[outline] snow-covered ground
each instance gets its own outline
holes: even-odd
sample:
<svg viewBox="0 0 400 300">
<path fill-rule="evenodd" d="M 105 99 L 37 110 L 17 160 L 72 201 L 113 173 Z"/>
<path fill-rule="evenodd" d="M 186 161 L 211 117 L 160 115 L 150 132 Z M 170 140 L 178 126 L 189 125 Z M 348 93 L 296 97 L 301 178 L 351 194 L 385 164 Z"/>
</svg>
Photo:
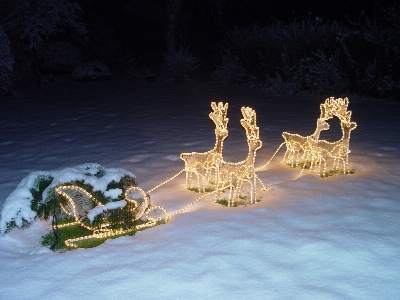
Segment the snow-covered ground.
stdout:
<svg viewBox="0 0 400 300">
<path fill-rule="evenodd" d="M 353 119 L 359 126 L 351 133 L 350 150 L 350 166 L 357 172 L 352 175 L 337 175 L 323 179 L 307 172 L 297 179 L 300 169 L 291 169 L 280 163 L 284 153 L 283 148 L 268 167 L 257 174 L 269 188 L 264 192 L 257 190 L 262 201 L 254 205 L 228 208 L 213 203 L 213 197 L 201 200 L 184 213 L 176 215 L 166 224 L 140 232 L 133 236 L 109 240 L 98 247 L 58 253 L 40 245 L 40 237 L 51 229 L 48 224 L 37 222 L 27 230 L 15 229 L 0 238 L 0 293 L 4 299 L 160 299 L 322 299 L 400 299 L 400 130 L 400 102 L 365 99 L 349 96 Z M 215 143 L 214 125 L 208 118 L 211 101 L 228 102 L 229 134 L 223 150 L 225 160 L 238 161 L 246 157 L 247 149 L 244 130 L 240 126 L 240 106 L 250 106 L 256 110 L 263 148 L 257 153 L 256 166 L 265 164 L 283 140 L 281 135 L 283 131 L 308 135 L 314 131 L 319 113 L 319 105 L 326 97 L 275 95 L 245 87 L 194 82 L 185 84 L 148 83 L 122 78 L 110 82 L 90 83 L 60 82 L 40 88 L 20 89 L 18 99 L 8 98 L 0 102 L 0 206 L 23 178 L 33 171 L 49 171 L 91 162 L 110 168 L 122 168 L 135 174 L 142 189 L 148 190 L 180 171 L 184 165 L 179 158 L 180 152 L 203 151 L 211 149 Z M 151 194 L 152 204 L 163 206 L 171 214 L 193 201 L 199 195 L 184 189 L 183 175 Z M 333 141 L 341 137 L 339 121 L 332 119 L 330 132 L 323 132 L 321 138 Z"/>
</svg>

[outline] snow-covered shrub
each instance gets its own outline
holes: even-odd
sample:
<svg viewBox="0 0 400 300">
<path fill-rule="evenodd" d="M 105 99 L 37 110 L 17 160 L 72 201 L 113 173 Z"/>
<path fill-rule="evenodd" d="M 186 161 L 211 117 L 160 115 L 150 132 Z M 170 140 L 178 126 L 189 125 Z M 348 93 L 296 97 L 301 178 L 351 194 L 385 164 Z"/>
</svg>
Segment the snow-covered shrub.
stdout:
<svg viewBox="0 0 400 300">
<path fill-rule="evenodd" d="M 199 60 L 195 57 L 191 55 L 188 48 L 181 47 L 178 51 L 173 51 L 164 54 L 164 68 L 163 72 L 165 77 L 174 82 L 186 82 L 189 78 L 189 73 L 198 67 L 199 67 Z"/>
<path fill-rule="evenodd" d="M 290 85 L 293 80 L 294 72 L 298 69 L 299 60 L 306 57 L 312 57 L 312 53 L 320 49 L 327 53 L 334 51 L 336 35 L 342 30 L 341 26 L 336 22 L 317 23 L 311 17 L 302 21 L 285 23 L 281 22 L 268 26 L 263 27 L 257 24 L 254 24 L 247 28 L 235 28 L 229 32 L 225 40 L 225 48 L 230 49 L 230 56 L 238 58 L 236 64 L 245 69 L 247 74 L 251 74 L 259 82 L 270 82 L 275 80 L 277 72 L 282 80 Z M 291 88 L 292 91 L 297 88 Z"/>
<path fill-rule="evenodd" d="M 323 94 L 329 94 L 336 92 L 348 91 L 378 97 L 394 97 L 400 95 L 400 65 L 399 61 L 400 55 L 400 5 L 394 5 L 381 9 L 381 18 L 372 20 L 362 12 L 358 20 L 346 25 L 335 22 L 317 22 L 310 17 L 301 21 L 280 22 L 264 27 L 254 24 L 247 28 L 235 28 L 228 33 L 224 41 L 223 49 L 230 49 L 222 57 L 222 62 L 214 74 L 214 78 L 225 79 L 226 82 L 236 82 L 237 73 L 250 74 L 256 81 L 265 83 L 266 88 L 272 89 L 285 93 L 313 92 Z"/>
<path fill-rule="evenodd" d="M 384 74 L 377 65 L 377 61 L 375 59 L 373 62 L 369 62 L 366 68 L 360 72 L 362 75 L 358 84 L 359 88 L 365 93 L 377 97 L 384 97 L 382 98 L 390 97 L 394 95 L 400 91 L 400 78 L 394 79 L 392 76 Z"/>
<path fill-rule="evenodd" d="M 66 41 L 47 41 L 42 44 L 38 47 L 37 54 L 38 64 L 40 71 L 46 74 L 69 74 L 73 71 L 75 67 L 83 63 L 83 58 L 80 50 L 71 43 Z"/>
<path fill-rule="evenodd" d="M 94 61 L 92 62 L 88 62 L 83 64 L 76 67 L 73 72 L 72 75 L 77 81 L 87 81 L 85 82 L 93 81 L 110 80 L 112 75 L 110 71 L 107 66 L 106 66 L 102 63 L 98 61 Z"/>
<path fill-rule="evenodd" d="M 14 61 L 14 57 L 10 49 L 10 43 L 7 35 L 4 31 L 3 27 L 0 25 L 0 89 L 7 93 L 13 85 L 14 74 L 13 69 Z"/>
<path fill-rule="evenodd" d="M 247 75 L 247 72 L 245 68 L 241 67 L 238 56 L 231 53 L 230 50 L 223 49 L 225 52 L 221 52 L 222 64 L 214 71 L 212 75 L 212 79 L 218 82 L 227 83 L 238 83 L 239 80 Z"/>
<path fill-rule="evenodd" d="M 4 235 L 14 227 L 23 228 L 27 227 L 38 218 L 46 220 L 52 215 L 55 209 L 57 214 L 62 217 L 63 215 L 58 204 L 62 200 L 54 190 L 58 185 L 77 185 L 83 187 L 95 196 L 97 200 L 105 202 L 122 200 L 126 190 L 130 187 L 138 185 L 135 177 L 131 172 L 121 169 L 109 168 L 105 168 L 98 164 L 92 163 L 76 166 L 54 171 L 35 171 L 31 173 L 21 181 L 17 187 L 7 198 L 3 206 L 1 214 L 0 230 Z"/>
<path fill-rule="evenodd" d="M 400 77 L 400 66 L 399 62 L 400 54 L 400 19 L 397 15 L 400 11 L 400 5 L 381 8 L 381 18 L 371 20 L 365 13 L 361 13 L 358 20 L 351 22 L 353 28 L 338 36 L 338 48 L 341 52 L 345 70 L 349 76 L 351 86 L 359 93 L 377 97 L 397 97 L 400 93 L 400 89 L 399 85 Z"/>
<path fill-rule="evenodd" d="M 348 80 L 346 75 L 341 68 L 338 57 L 338 54 L 328 57 L 321 50 L 317 50 L 312 58 L 308 57 L 300 60 L 300 65 L 296 75 L 297 81 L 304 85 L 300 88 L 303 90 L 308 90 L 323 94 L 332 94 L 345 91 L 348 85 Z"/>
<path fill-rule="evenodd" d="M 269 59 L 265 59 L 266 53 L 273 54 L 274 48 L 273 41 L 269 39 L 268 27 L 262 27 L 257 24 L 253 24 L 248 28 L 241 28 L 235 27 L 233 30 L 229 31 L 225 39 L 223 49 L 230 49 L 222 52 L 222 62 L 216 73 L 225 77 L 231 72 L 233 80 L 236 84 L 236 79 L 242 77 L 244 74 L 248 76 L 255 77 L 257 81 L 263 81 L 264 73 L 265 73 L 264 69 L 268 67 Z"/>
<path fill-rule="evenodd" d="M 78 14 L 82 11 L 78 3 L 73 3 L 67 0 L 13 0 L 12 5 L 4 6 L 6 10 L 4 24 L 6 31 L 18 37 L 19 39 L 28 41 L 30 48 L 35 49 L 42 43 L 52 35 L 65 31 L 66 28 L 74 28 L 80 35 L 85 35 L 86 31 L 85 26 L 77 21 Z"/>
<path fill-rule="evenodd" d="M 36 78 L 37 85 L 41 86 L 41 78 L 40 69 L 38 68 L 36 51 L 41 44 L 59 33 L 64 33 L 68 29 L 73 29 L 80 35 L 85 36 L 87 31 L 84 24 L 78 22 L 78 17 L 82 10 L 78 4 L 69 0 L 15 0 L 11 1 L 0 1 L 2 13 L 1 11 L 2 20 L 1 21 L 5 31 L 9 35 L 16 62 L 16 70 L 19 75 L 26 73 L 28 70 L 34 74 Z M 30 53 L 27 55 L 21 51 L 18 43 L 22 42 L 27 45 Z"/>
<path fill-rule="evenodd" d="M 284 81 L 282 77 L 279 73 L 276 73 L 275 76 L 267 77 L 265 82 L 267 87 L 267 88 L 282 94 L 293 94 L 298 93 L 299 89 L 296 82 L 291 80 L 292 81 Z"/>
</svg>

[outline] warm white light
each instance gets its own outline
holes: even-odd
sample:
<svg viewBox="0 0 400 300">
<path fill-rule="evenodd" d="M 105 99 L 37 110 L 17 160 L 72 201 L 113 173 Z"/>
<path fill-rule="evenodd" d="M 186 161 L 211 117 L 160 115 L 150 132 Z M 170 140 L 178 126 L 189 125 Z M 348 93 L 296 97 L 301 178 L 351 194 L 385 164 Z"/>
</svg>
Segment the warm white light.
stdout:
<svg viewBox="0 0 400 300">
<path fill-rule="evenodd" d="M 299 165 L 298 157 L 301 150 L 303 152 L 302 159 L 303 164 L 309 160 L 311 160 L 310 170 L 313 172 L 319 172 L 321 176 L 325 176 L 327 167 L 327 159 L 333 159 L 332 167 L 330 171 L 337 170 L 341 161 L 343 164 L 343 169 L 345 174 L 349 172 L 348 163 L 350 132 L 357 127 L 356 122 L 350 122 L 352 112 L 347 110 L 349 101 L 348 98 L 341 98 L 335 99 L 332 97 L 326 99 L 325 103 L 320 105 L 321 111 L 320 117 L 317 121 L 317 127 L 315 131 L 312 135 L 304 137 L 296 134 L 290 134 L 285 132 L 281 135 L 284 137 L 287 150 L 284 157 L 283 163 L 291 163 L 292 168 Z M 322 130 L 328 130 L 329 126 L 325 121 L 332 118 L 333 116 L 338 117 L 341 123 L 342 135 L 341 139 L 335 142 L 329 142 L 325 140 L 320 140 L 319 135 Z M 304 164 L 303 167 L 299 177 L 304 170 Z M 321 170 L 321 165 L 324 168 Z"/>
<path fill-rule="evenodd" d="M 185 162 L 186 180 L 186 188 L 190 188 L 192 174 L 197 175 L 198 187 L 199 192 L 205 192 L 205 184 L 213 181 L 212 176 L 216 177 L 217 164 L 222 160 L 223 141 L 227 138 L 228 134 L 227 126 L 229 119 L 226 118 L 228 107 L 228 103 L 219 102 L 217 106 L 216 102 L 212 102 L 210 107 L 214 110 L 209 115 L 210 119 L 215 123 L 215 132 L 216 140 L 214 148 L 204 153 L 193 152 L 189 153 L 181 153 L 180 158 Z"/>
<path fill-rule="evenodd" d="M 211 103 L 212 112 L 208 115 L 214 123 L 216 140 L 214 148 L 204 153 L 193 152 L 189 153 L 182 153 L 180 157 L 185 162 L 185 168 L 170 178 L 151 189 L 147 193 L 138 187 L 132 187 L 125 192 L 125 206 L 120 203 L 103 205 L 87 191 L 77 186 L 59 186 L 54 190 L 60 195 L 67 199 L 67 205 L 61 205 L 62 210 L 67 214 L 73 217 L 75 221 L 68 224 L 59 225 L 60 228 L 77 224 L 92 231 L 93 235 L 67 240 L 66 245 L 76 247 L 76 243 L 85 239 L 109 237 L 126 233 L 142 228 L 154 226 L 158 221 L 167 220 L 173 216 L 182 213 L 200 200 L 214 194 L 216 200 L 220 199 L 222 193 L 225 189 L 229 189 L 228 203 L 231 207 L 233 202 L 239 195 L 243 183 L 250 183 L 250 203 L 256 203 L 256 184 L 258 180 L 266 190 L 266 188 L 255 172 L 267 166 L 284 144 L 287 148 L 282 162 L 290 163 L 292 167 L 299 165 L 299 155 L 302 151 L 301 159 L 305 162 L 310 159 L 312 172 L 319 171 L 322 176 L 326 174 L 327 159 L 333 159 L 332 170 L 336 170 L 342 161 L 345 174 L 348 172 L 348 161 L 350 132 L 356 128 L 356 123 L 350 121 L 352 112 L 347 110 L 348 104 L 348 99 L 335 99 L 331 96 L 320 106 L 321 114 L 317 121 L 317 128 L 311 136 L 302 136 L 285 132 L 282 135 L 285 140 L 279 147 L 268 162 L 261 167 L 254 168 L 256 153 L 262 146 L 262 142 L 259 138 L 259 128 L 256 123 L 256 113 L 251 107 L 241 107 L 242 117 L 240 121 L 242 126 L 245 130 L 248 146 L 248 156 L 240 162 L 228 162 L 223 159 L 223 143 L 228 135 L 227 125 L 229 120 L 227 116 L 228 103 Z M 192 175 L 197 175 L 199 192 L 205 192 L 205 185 L 214 184 L 214 191 L 202 195 L 181 209 L 169 215 L 163 207 L 150 205 L 150 193 L 175 179 L 184 172 L 186 172 L 185 188 L 190 188 Z M 107 217 L 107 211 L 111 209 L 127 209 L 133 221 L 140 219 L 146 220 L 144 224 L 130 228 L 111 229 L 110 226 L 123 224 L 119 223 L 111 224 Z M 334 143 L 319 139 L 321 131 L 330 129 L 327 121 L 335 116 L 340 119 L 342 131 L 342 138 Z M 88 214 L 89 210 L 93 214 L 104 214 L 104 222 L 95 227 L 90 226 L 92 218 L 88 221 Z M 304 165 L 300 174 L 300 176 L 304 169 Z M 323 165 L 322 173 L 320 169 Z"/>
<path fill-rule="evenodd" d="M 93 238 L 100 238 L 118 235 L 130 232 L 145 227 L 153 226 L 155 224 L 153 220 L 149 220 L 147 223 L 129 228 L 109 229 L 110 225 L 119 225 L 120 223 L 111 224 L 107 218 L 107 213 L 104 213 L 105 217 L 102 223 L 95 227 L 90 226 L 90 220 L 88 216 L 89 211 L 93 211 L 92 207 L 95 205 L 104 209 L 98 210 L 102 212 L 107 205 L 111 207 L 113 203 L 109 202 L 106 206 L 102 204 L 88 192 L 82 188 L 77 186 L 58 186 L 55 190 L 57 193 L 67 199 L 67 205 L 60 204 L 63 211 L 70 216 L 74 217 L 75 221 L 70 223 L 58 226 L 60 228 L 77 224 L 93 232 L 93 234 L 88 236 L 71 239 L 65 241 L 66 246 L 76 247 L 75 242 Z M 126 205 L 114 209 L 125 209 L 129 211 L 129 215 L 133 221 L 137 220 L 143 216 L 143 215 L 149 207 L 149 200 L 148 196 L 143 190 L 138 187 L 132 187 L 126 191 L 125 196 Z M 114 206 L 121 206 L 119 203 Z M 89 219 L 84 222 L 83 219 Z"/>
<path fill-rule="evenodd" d="M 250 203 L 255 203 L 256 199 L 256 183 L 258 178 L 255 173 L 254 162 L 255 164 L 256 153 L 262 146 L 262 142 L 259 138 L 259 128 L 256 124 L 256 112 L 249 107 L 242 107 L 241 111 L 243 118 L 240 122 L 246 132 L 247 141 L 249 149 L 248 152 L 248 156 L 242 161 L 236 163 L 224 161 L 222 157 L 217 166 L 217 182 L 216 186 L 217 188 L 216 199 L 220 199 L 222 190 L 228 186 L 230 190 L 228 204 L 232 205 L 235 198 L 238 197 L 243 183 L 247 181 L 250 185 Z"/>
<path fill-rule="evenodd" d="M 329 99 L 327 99 L 326 102 L 320 105 L 320 116 L 317 120 L 317 125 L 316 129 L 312 135 L 308 136 L 303 136 L 296 134 L 292 134 L 284 131 L 282 135 L 285 141 L 287 149 L 284 156 L 283 163 L 290 163 L 293 168 L 299 164 L 298 157 L 300 152 L 303 151 L 303 155 L 302 159 L 304 159 L 304 155 L 309 151 L 308 145 L 310 140 L 315 141 L 319 139 L 320 134 L 322 130 L 329 130 L 329 124 L 325 121 L 333 118 L 331 106 Z"/>
</svg>

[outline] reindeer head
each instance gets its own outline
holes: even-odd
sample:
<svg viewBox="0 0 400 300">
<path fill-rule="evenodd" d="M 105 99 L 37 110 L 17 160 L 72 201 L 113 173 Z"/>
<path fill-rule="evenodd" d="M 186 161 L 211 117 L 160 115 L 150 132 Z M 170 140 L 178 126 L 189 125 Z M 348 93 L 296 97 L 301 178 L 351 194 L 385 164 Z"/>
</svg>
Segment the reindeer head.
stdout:
<svg viewBox="0 0 400 300">
<path fill-rule="evenodd" d="M 323 130 L 329 130 L 330 126 L 326 121 L 325 119 L 319 118 L 317 120 L 317 131 L 321 132 Z"/>
<path fill-rule="evenodd" d="M 212 101 L 211 106 L 213 110 L 209 115 L 210 118 L 214 123 L 216 127 L 215 132 L 216 136 L 220 138 L 225 139 L 228 135 L 227 125 L 229 120 L 230 119 L 226 118 L 228 107 L 228 103 L 223 104 L 223 102 L 219 102 L 218 105 L 214 102 L 213 103 Z"/>
<path fill-rule="evenodd" d="M 252 151 L 256 151 L 262 147 L 262 143 L 259 139 L 259 127 L 257 127 L 256 122 L 256 113 L 252 108 L 248 107 L 242 107 L 241 111 L 244 118 L 240 120 L 241 124 L 245 130 L 246 131 L 246 135 L 249 146 L 249 147 Z"/>
<path fill-rule="evenodd" d="M 357 123 L 355 122 L 351 122 L 343 123 L 342 121 L 341 126 L 343 133 L 348 133 L 352 131 L 357 128 Z"/>
<path fill-rule="evenodd" d="M 315 134 L 316 134 L 315 138 L 318 139 L 319 135 L 322 130 L 328 130 L 331 126 L 325 121 L 333 118 L 333 112 L 332 114 L 333 109 L 333 105 L 330 101 L 330 99 L 326 99 L 325 103 L 321 104 L 320 105 L 320 116 L 317 120 L 317 128 Z"/>
</svg>

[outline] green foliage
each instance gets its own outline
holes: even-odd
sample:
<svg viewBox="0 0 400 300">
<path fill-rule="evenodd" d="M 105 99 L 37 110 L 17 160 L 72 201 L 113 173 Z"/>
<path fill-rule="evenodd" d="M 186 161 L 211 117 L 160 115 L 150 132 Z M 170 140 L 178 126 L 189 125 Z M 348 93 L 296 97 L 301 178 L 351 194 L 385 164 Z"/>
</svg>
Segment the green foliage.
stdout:
<svg viewBox="0 0 400 300">
<path fill-rule="evenodd" d="M 58 242 L 56 246 L 56 250 L 71 250 L 76 248 L 66 246 L 65 241 L 71 239 L 82 237 L 89 236 L 93 234 L 93 232 L 79 225 L 76 224 L 74 225 L 62 227 L 58 229 Z M 103 238 L 90 238 L 83 240 L 76 244 L 78 248 L 92 248 L 104 243 L 107 239 L 111 238 L 115 238 L 123 236 L 131 236 L 135 234 L 136 230 L 134 230 L 121 234 Z M 55 241 L 55 237 L 53 231 L 50 231 L 48 234 L 42 237 L 42 243 L 44 246 L 48 246 L 52 245 Z"/>
<path fill-rule="evenodd" d="M 90 176 L 94 176 L 98 178 L 102 178 L 103 177 L 105 173 L 104 169 L 99 169 L 95 174 L 87 173 L 85 173 L 85 175 Z"/>
<path fill-rule="evenodd" d="M 294 164 L 293 168 L 300 167 L 304 168 L 305 169 L 310 169 L 311 165 L 312 162 L 310 161 L 306 161 L 304 162 L 300 162 L 296 164 Z M 286 163 L 286 165 L 292 168 L 292 164 L 290 163 Z"/>
<path fill-rule="evenodd" d="M 218 199 L 220 200 L 216 200 L 215 203 L 217 203 L 227 207 L 228 205 L 228 201 L 223 199 Z"/>
<path fill-rule="evenodd" d="M 356 173 L 355 172 L 355 169 L 352 169 L 345 172 L 344 171 L 343 169 L 335 169 L 320 175 L 320 177 L 324 178 L 338 174 L 344 175 L 345 174 L 347 175 Z M 304 169 L 310 169 L 311 167 L 311 161 L 308 161 L 304 162 L 300 162 L 296 165 L 293 166 L 293 168 L 300 167 Z M 292 164 L 288 163 L 286 165 L 292 168 Z M 316 164 L 319 165 L 319 163 Z"/>
<path fill-rule="evenodd" d="M 17 226 L 14 220 L 10 221 L 12 222 L 8 222 L 7 221 L 6 226 L 5 234 L 9 232 L 14 228 L 17 227 Z M 27 220 L 23 219 L 22 220 L 22 225 L 20 227 L 21 229 L 25 229 L 29 227 L 30 225 L 30 224 Z"/>
<path fill-rule="evenodd" d="M 188 190 L 198 193 L 200 193 L 200 192 L 199 188 L 191 187 L 189 187 Z M 209 187 L 206 187 L 204 190 L 204 192 L 208 193 L 213 191 L 215 190 Z"/>
<path fill-rule="evenodd" d="M 227 202 L 229 201 L 224 199 L 220 199 L 214 202 L 222 205 L 228 207 L 229 202 Z M 239 204 L 240 203 L 235 201 L 233 202 L 231 207 L 237 207 Z"/>
<path fill-rule="evenodd" d="M 38 218 L 42 219 L 47 220 L 52 213 L 53 213 L 55 208 L 57 209 L 56 213 L 60 213 L 58 202 L 59 200 L 57 196 L 53 197 L 46 202 L 44 202 L 42 198 L 45 190 L 53 181 L 53 177 L 49 176 L 39 176 L 35 181 L 34 187 L 30 189 L 33 198 L 31 201 L 31 209 L 37 213 Z M 54 194 L 54 189 L 53 192 Z"/>
<path fill-rule="evenodd" d="M 234 201 L 232 202 L 230 207 L 237 207 L 241 205 L 247 206 L 246 205 L 250 204 L 250 202 L 249 197 L 241 195 L 240 195 L 237 197 L 241 200 L 239 201 Z M 228 207 L 229 203 L 229 201 L 224 199 L 219 199 L 214 202 L 222 205 Z M 261 201 L 260 199 L 256 199 L 255 202 L 257 203 Z"/>
<path fill-rule="evenodd" d="M 49 190 L 46 195 L 43 195 L 44 191 L 49 187 L 53 180 L 53 177 L 49 176 L 39 176 L 35 181 L 34 187 L 30 189 L 32 196 L 31 205 L 31 209 L 36 212 L 39 219 L 47 220 L 55 213 L 62 218 L 66 217 L 60 208 L 60 204 L 67 205 L 67 200 L 59 196 L 55 191 L 55 187 Z M 95 197 L 103 205 L 110 201 L 101 191 L 93 191 L 93 187 L 89 184 L 85 183 L 84 180 L 77 180 L 61 184 L 71 186 L 77 186 L 82 188 Z M 122 191 L 122 196 L 119 196 L 120 200 L 124 198 L 125 190 L 132 186 L 137 186 L 137 180 L 125 174 L 119 182 L 112 181 L 107 185 L 107 190 L 116 188 L 120 188 Z M 101 169 L 94 174 L 85 174 L 88 176 L 95 176 L 99 178 L 104 177 L 104 170 Z M 10 224 L 10 230 L 15 225 L 15 221 L 14 224 Z M 116 216 L 117 218 L 122 216 Z M 123 223 L 129 223 L 128 221 Z"/>
<path fill-rule="evenodd" d="M 109 183 L 107 187 L 107 190 L 114 189 L 118 188 L 122 190 L 124 194 L 127 189 L 131 187 L 137 186 L 137 182 L 136 178 L 131 177 L 127 175 L 126 175 L 122 177 L 119 182 L 115 182 L 114 180 Z"/>
<path fill-rule="evenodd" d="M 343 169 L 334 169 L 336 170 L 332 170 L 324 174 L 320 175 L 323 179 L 324 178 L 338 174 L 343 175 L 347 174 L 345 175 L 353 174 L 355 173 L 355 169 L 352 169 L 345 172 L 344 171 Z"/>
<path fill-rule="evenodd" d="M 78 225 L 74 223 L 74 225 L 62 227 L 58 229 L 58 242 L 55 249 L 60 251 L 67 250 L 72 250 L 76 247 L 70 247 L 65 244 L 65 240 L 72 239 L 82 237 L 89 236 L 93 234 L 93 232 Z M 124 236 L 131 236 L 135 235 L 137 231 L 141 231 L 149 228 L 167 223 L 168 220 L 165 219 L 157 221 L 155 225 L 138 229 L 133 229 L 130 231 L 108 237 L 100 238 L 89 238 L 73 243 L 79 248 L 93 248 L 98 246 L 105 242 L 108 239 L 113 239 Z M 55 237 L 53 231 L 50 231 L 49 233 L 42 237 L 42 245 L 47 246 L 52 246 L 55 242 Z M 135 222 L 137 226 L 145 222 L 139 220 Z M 69 223 L 65 221 L 64 220 L 63 224 Z M 70 222 L 74 220 L 69 219 Z"/>
<path fill-rule="evenodd" d="M 71 249 L 65 245 L 65 241 L 69 239 L 85 236 L 90 235 L 93 233 L 91 231 L 82 227 L 78 225 L 71 225 L 73 226 L 69 226 L 63 227 L 58 229 L 58 242 L 56 245 L 56 249 L 58 250 L 67 249 Z M 46 235 L 42 237 L 42 245 L 47 246 L 49 246 L 55 243 L 55 237 L 53 231 L 51 231 Z"/>
<path fill-rule="evenodd" d="M 107 210 L 96 216 L 92 222 L 87 217 L 83 217 L 80 221 L 89 228 L 93 228 L 93 231 L 104 230 L 105 223 L 107 230 L 119 229 L 128 230 L 128 232 L 110 237 L 100 238 L 89 238 L 75 243 L 78 248 L 91 248 L 99 245 L 109 238 L 115 238 L 126 235 L 134 235 L 137 230 L 132 228 L 145 223 L 141 220 L 134 220 L 133 214 L 135 212 L 128 207 Z M 53 177 L 39 176 L 36 181 L 35 188 L 31 189 L 33 199 L 31 203 L 31 208 L 38 213 L 38 217 L 46 220 L 52 215 L 55 207 L 59 220 L 58 225 L 67 224 L 76 221 L 72 217 L 64 214 L 60 207 L 60 203 L 66 204 L 67 200 L 57 194 L 53 188 L 47 192 L 46 200 L 42 198 L 45 191 L 53 181 Z M 92 231 L 81 226 L 76 224 L 68 226 L 63 226 L 58 229 L 58 235 L 59 239 L 55 249 L 62 250 L 72 249 L 64 244 L 66 240 L 93 235 Z M 100 191 L 93 191 L 93 187 L 82 180 L 76 180 L 65 183 L 61 185 L 72 186 L 78 186 L 94 196 L 98 201 L 104 205 L 111 201 Z M 108 184 L 107 190 L 121 188 L 123 196 L 127 189 L 133 186 L 137 186 L 137 180 L 127 175 L 122 177 L 119 182 L 113 181 Z M 55 241 L 53 230 L 46 235 L 42 237 L 42 244 L 47 246 L 52 245 Z M 86 176 L 95 176 L 99 178 L 104 177 L 104 171 L 100 169 L 95 174 L 87 173 Z M 163 220 L 156 223 L 156 225 L 166 222 Z M 97 205 L 93 200 L 93 208 Z"/>
</svg>

